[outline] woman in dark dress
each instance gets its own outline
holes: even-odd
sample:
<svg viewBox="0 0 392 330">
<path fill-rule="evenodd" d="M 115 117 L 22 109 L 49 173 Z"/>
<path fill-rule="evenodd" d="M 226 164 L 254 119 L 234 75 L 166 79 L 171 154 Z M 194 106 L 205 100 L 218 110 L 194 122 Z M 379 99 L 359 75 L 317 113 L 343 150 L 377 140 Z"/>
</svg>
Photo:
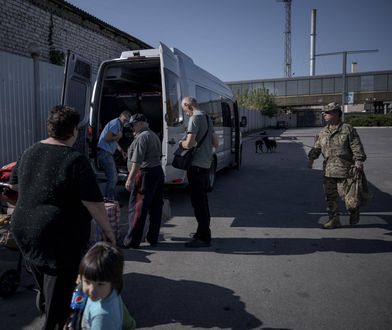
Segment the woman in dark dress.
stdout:
<svg viewBox="0 0 392 330">
<path fill-rule="evenodd" d="M 31 267 L 33 275 L 39 289 L 37 298 L 39 308 L 46 315 L 44 329 L 62 329 L 69 314 L 69 303 L 71 299 L 80 261 L 87 248 L 90 232 L 90 221 L 92 217 L 99 223 L 107 240 L 116 244 L 105 210 L 102 196 L 92 169 L 87 158 L 72 147 L 76 140 L 78 132 L 77 128 L 80 118 L 79 113 L 72 108 L 64 106 L 56 106 L 50 112 L 47 120 L 48 138 L 33 145 L 24 151 L 13 171 L 10 182 L 19 193 L 17 203 L 11 221 L 11 231 L 26 261 Z"/>
</svg>

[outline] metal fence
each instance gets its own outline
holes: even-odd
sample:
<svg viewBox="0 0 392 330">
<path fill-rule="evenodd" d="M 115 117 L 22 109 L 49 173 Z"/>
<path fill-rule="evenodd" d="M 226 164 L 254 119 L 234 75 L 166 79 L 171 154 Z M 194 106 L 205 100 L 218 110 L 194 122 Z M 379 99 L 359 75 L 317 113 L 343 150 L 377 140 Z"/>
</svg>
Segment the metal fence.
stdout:
<svg viewBox="0 0 392 330">
<path fill-rule="evenodd" d="M 297 127 L 297 118 L 296 114 L 280 114 L 271 118 L 262 114 L 260 111 L 251 110 L 243 108 L 240 108 L 239 111 L 240 116 L 247 116 L 247 126 L 242 128 L 241 129 L 242 133 L 246 133 L 254 131 L 264 129 L 262 128 L 276 127 L 278 121 L 284 121 L 287 127 Z"/>
<path fill-rule="evenodd" d="M 45 121 L 49 109 L 55 105 L 60 103 L 63 80 L 63 67 L 43 62 L 38 62 L 38 78 L 34 74 L 34 64 L 33 59 L 0 51 L 0 166 L 16 160 L 24 149 L 46 136 L 46 128 Z M 40 102 L 36 110 L 35 92 L 34 87 L 38 87 L 39 98 Z M 34 83 L 39 80 L 38 84 Z"/>
</svg>

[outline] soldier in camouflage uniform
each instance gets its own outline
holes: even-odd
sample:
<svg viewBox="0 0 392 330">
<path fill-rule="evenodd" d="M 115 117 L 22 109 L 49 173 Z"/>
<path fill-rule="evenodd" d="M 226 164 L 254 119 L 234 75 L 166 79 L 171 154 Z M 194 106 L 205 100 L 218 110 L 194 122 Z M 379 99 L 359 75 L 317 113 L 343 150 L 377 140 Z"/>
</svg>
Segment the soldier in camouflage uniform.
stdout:
<svg viewBox="0 0 392 330">
<path fill-rule="evenodd" d="M 363 172 L 363 163 L 366 159 L 366 155 L 364 149 L 357 132 L 352 126 L 341 121 L 342 112 L 339 104 L 331 103 L 325 107 L 323 114 L 327 125 L 321 131 L 313 147 L 309 152 L 308 157 L 308 167 L 312 168 L 314 160 L 318 158 L 321 153 L 324 158 L 323 167 L 323 185 L 326 199 L 329 221 L 322 226 L 326 229 L 333 229 L 341 226 L 339 215 L 338 202 L 339 194 L 343 197 L 347 187 L 347 180 L 350 176 L 350 170 L 354 166 L 356 171 Z M 358 207 L 353 209 L 348 209 L 350 216 L 350 224 L 355 224 L 359 222 L 360 211 Z"/>
</svg>

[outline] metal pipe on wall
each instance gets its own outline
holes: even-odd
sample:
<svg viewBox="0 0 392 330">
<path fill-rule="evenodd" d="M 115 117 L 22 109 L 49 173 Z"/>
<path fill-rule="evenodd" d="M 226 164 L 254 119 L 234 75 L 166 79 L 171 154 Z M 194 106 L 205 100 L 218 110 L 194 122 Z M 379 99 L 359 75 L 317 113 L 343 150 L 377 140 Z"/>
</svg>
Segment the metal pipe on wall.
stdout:
<svg viewBox="0 0 392 330">
<path fill-rule="evenodd" d="M 33 61 L 34 83 L 34 107 L 32 127 L 34 140 L 35 142 L 39 140 L 40 124 L 40 86 L 39 64 L 40 50 L 39 46 L 35 43 L 31 43 L 28 45 L 28 49 L 32 57 Z"/>
</svg>

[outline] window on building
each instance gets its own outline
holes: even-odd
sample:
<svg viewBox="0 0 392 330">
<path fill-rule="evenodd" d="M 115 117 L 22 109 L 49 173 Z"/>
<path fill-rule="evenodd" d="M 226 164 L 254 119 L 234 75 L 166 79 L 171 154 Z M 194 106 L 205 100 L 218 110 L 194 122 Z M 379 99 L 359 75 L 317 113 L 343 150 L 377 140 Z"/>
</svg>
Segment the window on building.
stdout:
<svg viewBox="0 0 392 330">
<path fill-rule="evenodd" d="M 375 75 L 374 78 L 374 90 L 377 91 L 383 91 L 387 90 L 388 82 L 388 75 L 384 74 L 386 75 Z"/>
<path fill-rule="evenodd" d="M 264 84 L 261 82 L 257 82 L 259 83 L 253 83 L 251 87 L 252 87 L 252 90 L 262 89 L 264 88 Z"/>
<path fill-rule="evenodd" d="M 361 91 L 370 91 L 374 90 L 374 76 L 372 75 L 364 75 L 362 76 L 361 77 Z"/>
<path fill-rule="evenodd" d="M 301 95 L 306 95 L 310 94 L 310 83 L 308 79 L 300 79 L 302 80 L 298 80 L 298 94 Z"/>
<path fill-rule="evenodd" d="M 347 91 L 352 92 L 359 92 L 360 90 L 361 81 L 360 76 L 349 76 L 351 77 L 347 77 Z"/>
<path fill-rule="evenodd" d="M 276 82 L 275 83 L 275 89 L 274 94 L 277 96 L 285 96 L 286 94 L 286 82 L 284 81 L 278 81 Z"/>
<path fill-rule="evenodd" d="M 287 95 L 297 95 L 298 93 L 298 80 L 288 80 L 287 83 Z"/>
<path fill-rule="evenodd" d="M 322 93 L 322 80 L 320 79 L 311 79 L 310 82 L 310 94 L 318 94 Z"/>
<path fill-rule="evenodd" d="M 388 90 L 392 90 L 392 74 L 389 74 L 388 77 Z"/>
<path fill-rule="evenodd" d="M 322 93 L 329 94 L 334 92 L 334 79 L 332 78 L 323 78 L 322 81 Z"/>
<path fill-rule="evenodd" d="M 275 93 L 274 82 L 265 82 L 264 85 L 264 87 L 267 93 L 268 92 L 269 94 L 273 94 Z"/>
<path fill-rule="evenodd" d="M 242 89 L 242 85 L 240 84 L 229 84 L 230 87 L 234 95 L 242 94 L 241 93 Z"/>
<path fill-rule="evenodd" d="M 334 79 L 335 93 L 342 93 L 342 77 L 335 77 Z"/>
</svg>

